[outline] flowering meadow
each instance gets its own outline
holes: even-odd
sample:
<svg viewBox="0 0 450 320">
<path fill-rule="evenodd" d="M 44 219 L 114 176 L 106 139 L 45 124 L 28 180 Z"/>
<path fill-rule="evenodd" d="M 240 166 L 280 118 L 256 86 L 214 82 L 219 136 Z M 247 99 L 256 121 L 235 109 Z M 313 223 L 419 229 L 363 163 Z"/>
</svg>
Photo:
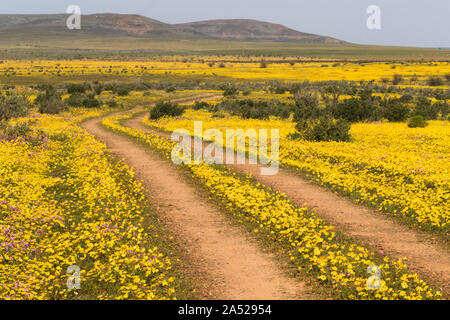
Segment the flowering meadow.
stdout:
<svg viewBox="0 0 450 320">
<path fill-rule="evenodd" d="M 236 79 L 263 80 L 304 81 L 302 80 L 315 81 L 344 80 L 353 81 L 379 81 L 383 78 L 390 77 L 394 74 L 402 74 L 406 78 L 417 77 L 419 81 L 433 75 L 444 75 L 450 73 L 450 65 L 447 61 L 430 63 L 414 62 L 374 62 L 360 63 L 356 60 L 340 61 L 311 61 L 307 58 L 293 64 L 288 60 L 284 63 L 271 63 L 271 59 L 267 58 L 265 60 L 267 67 L 261 69 L 261 58 L 255 57 L 248 58 L 242 57 L 174 57 L 169 57 L 149 59 L 142 61 L 110 61 L 88 60 L 23 60 L 19 61 L 7 60 L 0 63 L 0 76 L 33 78 L 79 76 L 111 76 L 142 77 L 153 75 L 163 75 L 190 76 L 194 75 L 227 77 Z"/>
<path fill-rule="evenodd" d="M 26 123 L 29 127 L 28 132 L 19 136 L 0 135 L 0 275 L 0 299 L 173 299 L 175 295 L 173 284 L 175 280 L 171 275 L 171 261 L 158 248 L 158 233 L 154 226 L 144 224 L 144 217 L 150 210 L 142 186 L 134 177 L 131 169 L 109 155 L 105 145 L 96 140 L 76 124 L 83 119 L 101 115 L 99 111 L 84 112 L 80 110 L 74 114 L 67 112 L 60 116 L 34 114 L 26 118 L 16 119 L 11 125 Z M 69 290 L 67 283 L 71 274 L 67 274 L 68 266 L 79 266 L 81 290 Z"/>
<path fill-rule="evenodd" d="M 205 164 L 197 165 L 186 165 L 195 180 L 199 181 L 210 194 L 216 197 L 239 221 L 254 224 L 254 230 L 283 245 L 293 264 L 325 285 L 332 287 L 335 296 L 344 299 L 436 299 L 441 297 L 441 293 L 431 287 L 417 275 L 409 272 L 403 260 L 398 261 L 374 252 L 346 238 L 311 211 L 295 206 L 285 195 L 270 190 L 248 177 L 244 177 L 223 168 Z M 163 157 L 170 159 L 174 143 L 158 135 L 127 127 L 122 122 L 133 117 L 136 113 L 129 114 L 107 118 L 101 122 L 105 127 L 116 132 L 130 136 L 150 148 L 159 151 Z M 367 269 L 373 265 L 378 265 L 383 275 L 380 290 L 371 291 L 367 285 Z"/>
<path fill-rule="evenodd" d="M 444 60 L 370 60 L 298 57 L 227 56 L 215 53 L 209 56 L 160 56 L 61 60 L 3 60 L 0 65 L 0 299 L 11 300 L 123 299 L 172 300 L 194 297 L 221 298 L 220 286 L 235 283 L 230 274 L 245 277 L 245 261 L 231 267 L 224 264 L 211 265 L 204 251 L 198 250 L 194 228 L 185 227 L 186 234 L 179 232 L 177 223 L 166 223 L 162 213 L 178 206 L 168 192 L 152 189 L 150 181 L 139 181 L 131 168 L 117 159 L 111 151 L 126 158 L 132 153 L 124 143 L 112 151 L 96 138 L 112 141 L 122 135 L 157 153 L 170 163 L 175 144 L 166 137 L 178 129 L 186 129 L 193 135 L 195 121 L 202 121 L 202 130 L 219 129 L 226 139 L 228 129 L 279 131 L 279 163 L 282 169 L 364 206 L 372 208 L 377 220 L 391 222 L 417 240 L 407 248 L 415 249 L 423 244 L 437 251 L 439 267 L 449 260 L 444 251 L 448 248 L 450 184 L 450 63 Z M 182 165 L 181 173 L 188 176 L 172 192 L 185 192 L 195 203 L 212 199 L 208 205 L 243 225 L 239 230 L 261 239 L 283 257 L 312 291 L 319 287 L 327 298 L 377 300 L 419 300 L 449 298 L 448 287 L 438 275 L 446 266 L 436 272 L 413 257 L 428 258 L 421 252 L 407 258 L 389 250 L 389 245 L 373 241 L 379 234 L 373 231 L 368 240 L 351 238 L 344 228 L 336 227 L 319 212 L 293 202 L 288 196 L 226 166 L 204 163 Z M 141 123 L 151 130 L 140 130 L 127 126 L 127 121 L 144 113 L 148 114 Z M 178 174 L 175 166 L 155 170 L 154 180 Z M 235 145 L 235 151 L 251 152 L 247 142 Z M 272 263 L 274 277 L 283 261 L 261 259 Z M 141 160 L 146 164 L 158 166 L 159 161 L 149 157 Z M 224 146 L 227 140 L 211 138 L 211 142 Z M 191 183 L 199 190 L 182 188 L 184 182 Z M 203 220 L 209 240 L 214 233 Z M 223 237 L 213 243 L 224 248 Z M 217 286 L 207 282 L 222 277 Z M 261 287 L 268 286 L 264 277 L 260 276 Z M 283 275 L 285 281 L 299 280 Z M 270 294 L 280 289 L 268 288 Z"/>
<path fill-rule="evenodd" d="M 213 112 L 188 110 L 178 119 L 165 118 L 155 121 L 144 118 L 144 124 L 167 132 L 172 132 L 179 128 L 185 128 L 193 134 L 194 120 L 201 121 L 204 130 L 213 128 L 221 130 L 224 135 L 227 129 L 257 129 L 276 128 L 280 130 L 280 164 L 285 167 L 295 168 L 320 184 L 350 197 L 357 201 L 371 206 L 395 216 L 401 217 L 405 222 L 413 224 L 417 227 L 445 234 L 449 232 L 450 214 L 448 203 L 450 196 L 450 168 L 449 164 L 450 136 L 450 123 L 446 121 L 431 121 L 427 128 L 409 128 L 403 123 L 363 123 L 353 124 L 351 131 L 354 140 L 350 142 L 322 142 L 300 141 L 288 139 L 289 134 L 295 131 L 295 124 L 288 120 L 272 119 L 268 120 L 248 119 L 244 120 L 236 116 L 227 116 L 223 118 L 215 118 Z"/>
</svg>

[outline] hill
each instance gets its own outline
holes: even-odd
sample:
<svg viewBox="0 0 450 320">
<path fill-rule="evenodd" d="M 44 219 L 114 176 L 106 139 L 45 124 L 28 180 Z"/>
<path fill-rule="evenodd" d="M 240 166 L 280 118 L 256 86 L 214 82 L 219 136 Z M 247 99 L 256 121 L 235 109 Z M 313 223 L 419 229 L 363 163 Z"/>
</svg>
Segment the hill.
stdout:
<svg viewBox="0 0 450 320">
<path fill-rule="evenodd" d="M 281 25 L 253 20 L 216 20 L 179 24 L 169 24 L 138 15 L 110 14 L 95 14 L 82 16 L 82 30 L 67 30 L 66 25 L 67 14 L 50 14 L 48 15 L 0 15 L 0 38 L 5 37 L 14 38 L 18 36 L 33 39 L 37 36 L 42 40 L 51 37 L 59 37 L 79 35 L 88 36 L 119 36 L 146 38 L 157 40 L 210 40 L 255 41 L 274 41 L 316 43 L 338 43 L 342 41 L 327 37 L 300 32 L 288 28 Z"/>
<path fill-rule="evenodd" d="M 213 20 L 180 24 L 178 26 L 183 27 L 184 30 L 191 30 L 218 39 L 233 41 L 272 41 L 293 42 L 316 43 L 340 43 L 342 41 L 328 37 L 305 33 L 290 29 L 282 25 L 246 19 L 234 19 L 232 20 Z"/>
</svg>

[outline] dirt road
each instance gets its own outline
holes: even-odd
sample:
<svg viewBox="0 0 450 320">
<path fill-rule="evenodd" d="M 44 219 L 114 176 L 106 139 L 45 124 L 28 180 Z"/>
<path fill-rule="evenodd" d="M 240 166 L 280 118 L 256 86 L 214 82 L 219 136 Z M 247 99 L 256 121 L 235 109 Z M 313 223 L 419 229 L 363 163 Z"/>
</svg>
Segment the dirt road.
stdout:
<svg viewBox="0 0 450 320">
<path fill-rule="evenodd" d="M 152 205 L 156 210 L 169 232 L 174 235 L 177 242 L 182 247 L 187 260 L 184 265 L 188 266 L 186 272 L 195 278 L 196 283 L 204 293 L 203 298 L 230 299 L 308 299 L 312 297 L 305 284 L 289 277 L 280 269 L 279 262 L 274 256 L 262 250 L 242 227 L 233 225 L 227 216 L 203 195 L 199 193 L 182 171 L 167 161 L 163 160 L 157 155 L 147 151 L 138 144 L 125 137 L 113 133 L 101 127 L 101 118 L 85 121 L 82 126 L 89 132 L 108 145 L 110 150 L 134 169 L 138 178 L 142 179 Z"/>
<path fill-rule="evenodd" d="M 369 246 L 370 248 L 383 254 L 398 258 L 407 257 L 407 264 L 410 270 L 416 272 L 429 282 L 443 288 L 446 297 L 450 292 L 450 253 L 446 247 L 430 235 L 423 232 L 414 230 L 397 222 L 378 211 L 357 204 L 352 201 L 314 184 L 304 179 L 294 172 L 286 169 L 280 169 L 279 173 L 271 176 L 261 175 L 261 165 L 247 165 L 228 165 L 234 170 L 246 173 L 250 173 L 261 183 L 285 194 L 299 206 L 304 206 L 317 211 L 318 215 L 347 235 L 357 239 Z M 153 132 L 169 139 L 171 137 L 166 133 L 157 131 L 142 125 L 143 115 L 125 122 L 127 126 L 146 131 Z M 205 142 L 204 148 L 210 143 Z"/>
</svg>

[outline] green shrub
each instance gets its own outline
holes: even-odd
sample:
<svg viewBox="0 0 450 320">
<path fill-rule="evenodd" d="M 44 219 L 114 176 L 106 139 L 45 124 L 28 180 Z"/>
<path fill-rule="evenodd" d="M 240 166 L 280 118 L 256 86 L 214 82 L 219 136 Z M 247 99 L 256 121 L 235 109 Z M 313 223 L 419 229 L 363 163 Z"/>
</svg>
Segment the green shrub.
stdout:
<svg viewBox="0 0 450 320">
<path fill-rule="evenodd" d="M 338 103 L 336 107 L 332 111 L 334 117 L 344 119 L 350 122 L 354 122 L 370 120 L 376 120 L 376 108 L 375 104 L 371 103 L 366 100 L 363 100 L 359 98 L 350 98 Z"/>
<path fill-rule="evenodd" d="M 408 103 L 412 101 L 413 99 L 413 97 L 412 96 L 408 94 L 405 94 L 403 95 L 399 98 L 400 102 L 404 103 Z"/>
<path fill-rule="evenodd" d="M 431 102 L 428 98 L 424 97 L 420 97 L 418 100 L 413 112 L 413 115 L 418 115 L 422 116 L 426 120 L 435 120 L 440 118 L 440 116 L 447 114 L 449 111 L 449 105 L 445 102 L 437 102 L 433 104 Z"/>
<path fill-rule="evenodd" d="M 120 96 L 128 96 L 131 91 L 131 84 L 123 83 L 110 83 L 106 85 L 105 84 L 105 89 L 113 91 L 111 92 Z"/>
<path fill-rule="evenodd" d="M 351 127 L 350 122 L 342 119 L 336 120 L 332 118 L 328 117 L 319 117 L 321 118 L 314 119 L 300 120 L 296 125 L 297 133 L 291 135 L 291 138 L 296 139 L 303 139 L 309 141 L 330 141 L 345 142 L 350 141 L 351 137 L 349 132 Z"/>
<path fill-rule="evenodd" d="M 422 116 L 418 115 L 414 116 L 408 121 L 408 127 L 412 128 L 423 127 L 421 128 L 428 126 L 428 124 Z"/>
<path fill-rule="evenodd" d="M 210 106 L 209 103 L 208 103 L 204 101 L 196 101 L 194 105 L 191 107 L 195 110 L 199 110 L 203 109 L 205 110 L 209 110 Z"/>
<path fill-rule="evenodd" d="M 80 84 L 72 83 L 74 84 L 69 84 L 67 87 L 67 93 L 69 94 L 73 94 L 77 93 L 80 94 L 84 94 L 88 88 L 89 85 L 87 84 Z"/>
<path fill-rule="evenodd" d="M 292 112 L 292 106 L 281 102 L 277 100 L 263 101 L 249 99 L 241 100 L 232 100 L 228 99 L 223 101 L 215 106 L 210 106 L 209 111 L 216 111 L 220 110 L 228 112 L 232 115 L 239 116 L 245 119 L 267 119 L 270 115 L 277 116 L 283 118 L 288 118 Z"/>
<path fill-rule="evenodd" d="M 35 124 L 35 120 L 28 120 L 28 121 L 15 124 L 9 124 L 5 122 L 0 122 L 0 139 L 5 140 L 15 140 L 19 138 L 30 143 L 35 146 L 40 145 L 46 140 L 46 134 L 41 130 L 33 130 L 32 126 Z"/>
<path fill-rule="evenodd" d="M 66 108 L 59 95 L 53 94 L 48 94 L 50 95 L 45 95 L 40 99 L 39 106 L 39 111 L 40 113 L 51 114 L 57 114 L 60 112 L 65 110 Z"/>
<path fill-rule="evenodd" d="M 1 136 L 2 138 L 11 139 L 15 139 L 21 137 L 25 137 L 29 135 L 32 130 L 30 126 L 32 125 L 32 122 L 24 122 L 16 124 L 10 125 L 4 122 L 0 122 L 0 130 Z"/>
<path fill-rule="evenodd" d="M 230 88 L 226 88 L 223 93 L 224 98 L 225 97 L 229 96 L 233 96 L 233 95 L 237 94 L 238 91 L 237 88 L 231 87 Z"/>
<path fill-rule="evenodd" d="M 107 103 L 105 104 L 111 108 L 117 107 L 118 105 L 117 101 L 113 99 L 110 100 L 106 102 Z"/>
<path fill-rule="evenodd" d="M 403 79 L 403 77 L 401 75 L 397 74 L 396 73 L 393 77 L 392 83 L 393 85 L 397 85 L 401 83 Z"/>
<path fill-rule="evenodd" d="M 98 100 L 91 96 L 87 96 L 89 97 L 84 98 L 82 102 L 82 105 L 87 108 L 96 108 L 100 107 L 100 102 Z"/>
<path fill-rule="evenodd" d="M 433 103 L 432 108 L 435 109 L 438 113 L 438 114 L 436 118 L 432 118 L 436 120 L 444 118 L 444 115 L 448 114 L 450 111 L 449 104 L 446 102 L 440 101 Z"/>
<path fill-rule="evenodd" d="M 0 120 L 8 120 L 11 118 L 19 117 L 23 117 L 27 115 L 29 111 L 30 106 L 27 98 L 21 96 L 13 95 L 7 96 L 0 96 Z"/>
<path fill-rule="evenodd" d="M 277 85 L 270 87 L 270 89 L 269 89 L 271 93 L 280 94 L 285 94 L 285 92 L 289 91 L 289 88 L 285 86 L 281 85 Z"/>
<path fill-rule="evenodd" d="M 94 83 L 93 90 L 94 91 L 96 95 L 100 95 L 104 89 L 104 86 L 102 84 L 98 83 L 96 83 L 95 85 Z"/>
<path fill-rule="evenodd" d="M 392 99 L 388 101 L 387 102 L 383 109 L 383 117 L 393 122 L 398 122 L 405 121 L 408 117 L 410 111 L 408 107 L 403 104 L 397 99 Z"/>
<path fill-rule="evenodd" d="M 155 107 L 151 109 L 150 114 L 150 119 L 154 120 L 159 119 L 166 116 L 168 117 L 172 117 L 179 116 L 184 112 L 184 108 L 175 103 L 162 101 L 158 103 L 157 103 Z"/>
<path fill-rule="evenodd" d="M 299 91 L 294 94 L 295 107 L 294 110 L 294 121 L 297 122 L 301 120 L 317 118 L 324 115 L 324 110 L 319 108 L 319 100 L 317 94 L 303 91 Z"/>
<path fill-rule="evenodd" d="M 57 92 L 53 85 L 49 84 L 39 84 L 41 85 L 37 85 L 36 88 L 37 89 L 44 92 L 48 94 Z"/>
<path fill-rule="evenodd" d="M 267 119 L 270 114 L 268 102 L 264 101 L 256 101 L 249 99 L 244 100 L 228 100 L 224 101 L 217 106 L 220 110 L 226 111 L 233 115 L 239 116 L 245 119 Z"/>
<path fill-rule="evenodd" d="M 118 96 L 128 96 L 130 92 L 130 89 L 123 87 L 121 87 L 117 89 L 115 93 L 117 93 Z"/>
<path fill-rule="evenodd" d="M 73 93 L 66 101 L 67 104 L 71 107 L 82 107 L 83 105 L 84 96 L 82 94 L 78 93 Z"/>
<path fill-rule="evenodd" d="M 49 97 L 53 95 L 57 95 L 58 94 L 56 89 L 52 85 L 48 84 L 44 85 L 41 85 L 40 87 L 43 92 L 38 95 L 34 102 L 36 106 L 37 105 L 38 106 Z"/>
<path fill-rule="evenodd" d="M 443 85 L 443 79 L 437 76 L 433 76 L 428 78 L 427 82 L 429 86 L 439 86 Z"/>
</svg>

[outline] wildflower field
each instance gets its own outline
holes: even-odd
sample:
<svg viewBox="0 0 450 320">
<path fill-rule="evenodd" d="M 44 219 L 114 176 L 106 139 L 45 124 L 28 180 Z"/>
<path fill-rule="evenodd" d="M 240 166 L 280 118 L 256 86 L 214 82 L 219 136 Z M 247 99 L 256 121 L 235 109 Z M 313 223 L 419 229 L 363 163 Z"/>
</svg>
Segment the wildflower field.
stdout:
<svg viewBox="0 0 450 320">
<path fill-rule="evenodd" d="M 0 210 L 1 214 L 0 228 L 1 258 L 0 299 L 170 299 L 174 298 L 173 279 L 170 275 L 171 261 L 158 250 L 158 233 L 152 225 L 144 225 L 144 216 L 150 209 L 141 184 L 135 179 L 131 169 L 110 156 L 105 146 L 76 125 L 82 118 L 102 115 L 100 111 L 86 111 L 81 115 L 65 114 L 61 116 L 35 115 L 17 120 L 16 125 L 31 123 L 25 136 L 2 138 L 0 142 L 1 156 Z M 81 291 L 69 290 L 66 284 L 69 276 L 66 269 L 74 264 L 81 268 Z"/>
<path fill-rule="evenodd" d="M 449 232 L 450 211 L 448 209 L 450 177 L 449 155 L 450 145 L 450 123 L 446 121 L 434 121 L 425 129 L 410 129 L 403 123 L 373 123 L 355 124 L 351 130 L 354 142 L 322 142 L 294 141 L 287 138 L 295 129 L 295 125 L 292 121 L 279 119 L 265 120 L 250 119 L 246 120 L 236 117 L 214 118 L 213 112 L 188 110 L 184 115 L 177 119 L 164 118 L 156 121 L 144 120 L 144 124 L 168 132 L 172 132 L 180 128 L 186 128 L 194 135 L 194 121 L 202 121 L 203 130 L 215 128 L 225 133 L 227 129 L 251 129 L 276 128 L 280 130 L 280 162 L 282 166 L 295 168 L 320 184 L 387 213 L 404 218 L 405 222 L 411 222 L 419 228 L 436 231 L 445 234 Z M 247 139 L 245 152 L 249 152 Z M 221 142 L 215 142 L 225 146 L 225 141 Z"/>
<path fill-rule="evenodd" d="M 441 293 L 433 290 L 421 279 L 415 274 L 408 273 L 403 261 L 392 261 L 387 256 L 383 258 L 367 249 L 348 241 L 313 213 L 303 208 L 296 207 L 283 195 L 279 193 L 273 193 L 262 185 L 253 183 L 250 178 L 239 176 L 232 172 L 204 164 L 188 166 L 194 178 L 201 182 L 205 189 L 220 200 L 226 208 L 232 212 L 241 221 L 251 222 L 255 224 L 254 232 L 263 232 L 269 237 L 284 244 L 292 262 L 297 265 L 299 270 L 303 268 L 319 280 L 332 286 L 338 297 L 345 299 L 433 299 L 441 297 Z M 104 126 L 110 129 L 130 136 L 153 149 L 158 151 L 169 160 L 174 143 L 154 134 L 144 132 L 121 125 L 121 121 L 134 116 L 130 114 L 106 119 L 102 122 Z M 377 291 L 373 291 L 367 288 L 365 275 L 368 267 L 374 265 L 375 261 L 380 261 L 382 269 L 387 278 L 381 282 L 381 288 Z"/>
<path fill-rule="evenodd" d="M 426 79 L 427 77 L 437 75 L 444 76 L 450 72 L 450 64 L 446 62 L 434 62 L 430 63 L 414 62 L 373 62 L 361 63 L 357 60 L 335 61 L 324 60 L 324 62 L 310 61 L 310 59 L 290 60 L 285 59 L 281 62 L 273 63 L 268 58 L 204 57 L 178 57 L 174 56 L 150 61 L 131 61 L 59 60 L 25 60 L 19 61 L 5 60 L 0 65 L 0 76 L 15 78 L 25 77 L 27 78 L 85 76 L 114 76 L 143 77 L 157 75 L 193 76 L 191 75 L 214 76 L 242 79 L 263 80 L 304 81 L 302 80 L 317 81 L 339 80 L 360 81 L 379 81 L 394 74 L 400 74 L 409 79 L 416 75 L 415 82 Z M 267 62 L 267 67 L 261 68 L 261 61 Z"/>
<path fill-rule="evenodd" d="M 213 209 L 234 223 L 228 236 L 232 241 L 238 232 L 257 242 L 243 243 L 259 253 L 269 251 L 280 259 L 262 257 L 274 265 L 273 274 L 327 299 L 410 300 L 447 299 L 450 295 L 447 269 L 448 253 L 450 182 L 450 63 L 445 60 L 372 60 L 266 56 L 233 56 L 224 54 L 204 56 L 153 56 L 139 59 L 5 60 L 0 62 L 0 299 L 12 300 L 119 299 L 162 300 L 220 298 L 233 274 L 246 278 L 246 256 L 236 251 L 239 258 L 228 271 L 228 261 L 202 256 L 203 246 L 217 250 L 225 244 L 214 238 L 206 245 L 194 227 L 208 222 L 194 216 L 188 225 L 177 226 L 176 216 L 184 214 L 181 204 L 172 200 L 174 192 L 197 200 L 202 211 Z M 229 166 L 207 163 L 176 165 L 171 161 L 176 143 L 168 138 L 177 129 L 187 130 L 194 137 L 194 121 L 201 121 L 203 130 L 216 129 L 223 133 L 230 129 L 256 130 L 279 129 L 279 166 L 297 178 L 329 194 L 337 195 L 356 208 L 365 208 L 387 224 L 393 224 L 414 240 L 404 245 L 413 248 L 431 248 L 430 252 L 407 256 L 377 240 L 376 232 L 367 240 L 353 236 L 322 216 L 318 210 L 298 203 L 283 192 Z M 150 182 L 176 176 L 187 188 L 165 192 Z M 152 164 L 165 174 L 144 180 L 142 172 Z M 246 137 L 243 144 L 236 143 L 234 151 L 252 152 Z M 140 169 L 135 170 L 136 152 L 130 146 L 143 150 Z M 424 262 L 428 257 L 441 267 L 435 274 Z M 209 143 L 225 146 L 226 140 L 210 139 Z M 221 287 L 204 279 L 220 279 Z M 281 272 L 285 267 L 292 271 L 287 275 Z"/>
</svg>

